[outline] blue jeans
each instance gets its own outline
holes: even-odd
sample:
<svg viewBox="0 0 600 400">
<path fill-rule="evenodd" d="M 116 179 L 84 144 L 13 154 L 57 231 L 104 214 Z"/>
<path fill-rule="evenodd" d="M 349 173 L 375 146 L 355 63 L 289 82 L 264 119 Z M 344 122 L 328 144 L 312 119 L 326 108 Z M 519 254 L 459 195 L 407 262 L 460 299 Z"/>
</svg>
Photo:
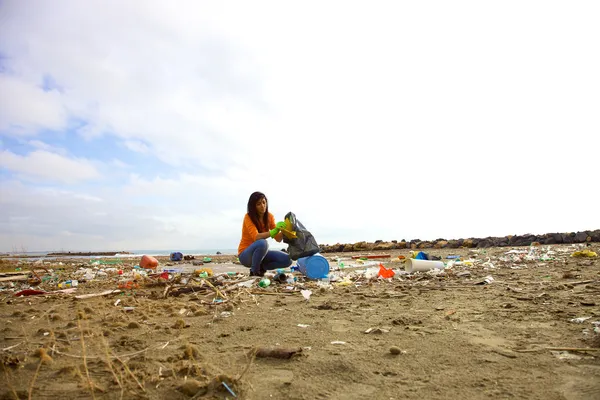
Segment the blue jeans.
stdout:
<svg viewBox="0 0 600 400">
<path fill-rule="evenodd" d="M 292 262 L 288 254 L 281 251 L 268 251 L 269 246 L 266 239 L 259 239 L 253 243 L 247 248 L 239 254 L 239 259 L 242 264 L 250 269 L 253 274 L 258 275 L 262 275 L 267 270 L 271 270 L 279 268 L 286 268 L 290 266 Z"/>
</svg>

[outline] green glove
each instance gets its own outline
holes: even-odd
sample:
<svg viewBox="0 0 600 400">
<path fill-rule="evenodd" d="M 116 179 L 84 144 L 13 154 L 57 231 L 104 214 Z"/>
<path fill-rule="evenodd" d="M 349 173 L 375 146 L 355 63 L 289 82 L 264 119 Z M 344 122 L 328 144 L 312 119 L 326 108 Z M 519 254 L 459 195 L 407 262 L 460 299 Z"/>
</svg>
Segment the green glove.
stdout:
<svg viewBox="0 0 600 400">
<path fill-rule="evenodd" d="M 277 228 L 274 228 L 269 231 L 270 233 L 271 238 L 273 238 L 279 233 L 280 229 L 276 227 Z"/>
<path fill-rule="evenodd" d="M 287 225 L 286 222 L 281 221 L 276 224 L 276 228 L 281 229 L 287 229 Z"/>
</svg>

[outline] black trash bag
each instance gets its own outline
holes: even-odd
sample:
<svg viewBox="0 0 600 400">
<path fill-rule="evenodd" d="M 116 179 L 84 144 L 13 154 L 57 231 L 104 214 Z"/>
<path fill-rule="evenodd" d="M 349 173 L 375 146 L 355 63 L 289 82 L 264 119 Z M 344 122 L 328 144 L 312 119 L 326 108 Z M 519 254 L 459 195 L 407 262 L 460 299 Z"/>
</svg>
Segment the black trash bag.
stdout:
<svg viewBox="0 0 600 400">
<path fill-rule="evenodd" d="M 287 219 L 292 223 L 292 230 L 296 232 L 296 238 L 288 239 L 284 233 L 283 238 L 284 243 L 288 244 L 288 254 L 292 260 L 296 260 L 300 258 L 311 256 L 321 251 L 314 237 L 301 223 L 292 212 L 288 212 L 285 217 Z"/>
</svg>

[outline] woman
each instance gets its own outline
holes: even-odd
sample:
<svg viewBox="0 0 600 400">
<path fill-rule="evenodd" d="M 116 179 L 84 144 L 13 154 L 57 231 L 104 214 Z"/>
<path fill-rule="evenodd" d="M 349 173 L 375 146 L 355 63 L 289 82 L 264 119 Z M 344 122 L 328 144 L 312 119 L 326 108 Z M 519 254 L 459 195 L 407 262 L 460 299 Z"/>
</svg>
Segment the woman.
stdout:
<svg viewBox="0 0 600 400">
<path fill-rule="evenodd" d="M 286 268 L 290 266 L 292 262 L 289 256 L 285 253 L 281 251 L 268 251 L 269 246 L 266 239 L 270 237 L 280 242 L 282 241 L 282 234 L 279 230 L 286 226 L 285 222 L 278 222 L 276 225 L 274 217 L 268 210 L 268 202 L 266 196 L 260 192 L 253 192 L 250 197 L 247 206 L 247 213 L 244 218 L 242 230 L 242 237 L 238 249 L 238 256 L 241 263 L 250 269 L 250 276 L 263 276 L 266 270 L 271 270 L 279 268 Z"/>
</svg>

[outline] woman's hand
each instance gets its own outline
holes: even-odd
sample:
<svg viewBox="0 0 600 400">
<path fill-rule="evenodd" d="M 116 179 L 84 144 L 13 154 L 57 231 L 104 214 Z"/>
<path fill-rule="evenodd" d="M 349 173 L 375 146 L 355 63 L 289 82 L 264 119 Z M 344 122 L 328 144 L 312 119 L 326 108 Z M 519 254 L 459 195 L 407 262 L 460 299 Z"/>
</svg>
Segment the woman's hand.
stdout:
<svg viewBox="0 0 600 400">
<path fill-rule="evenodd" d="M 282 221 L 276 224 L 276 228 L 279 229 L 287 229 L 287 223 Z"/>
</svg>

